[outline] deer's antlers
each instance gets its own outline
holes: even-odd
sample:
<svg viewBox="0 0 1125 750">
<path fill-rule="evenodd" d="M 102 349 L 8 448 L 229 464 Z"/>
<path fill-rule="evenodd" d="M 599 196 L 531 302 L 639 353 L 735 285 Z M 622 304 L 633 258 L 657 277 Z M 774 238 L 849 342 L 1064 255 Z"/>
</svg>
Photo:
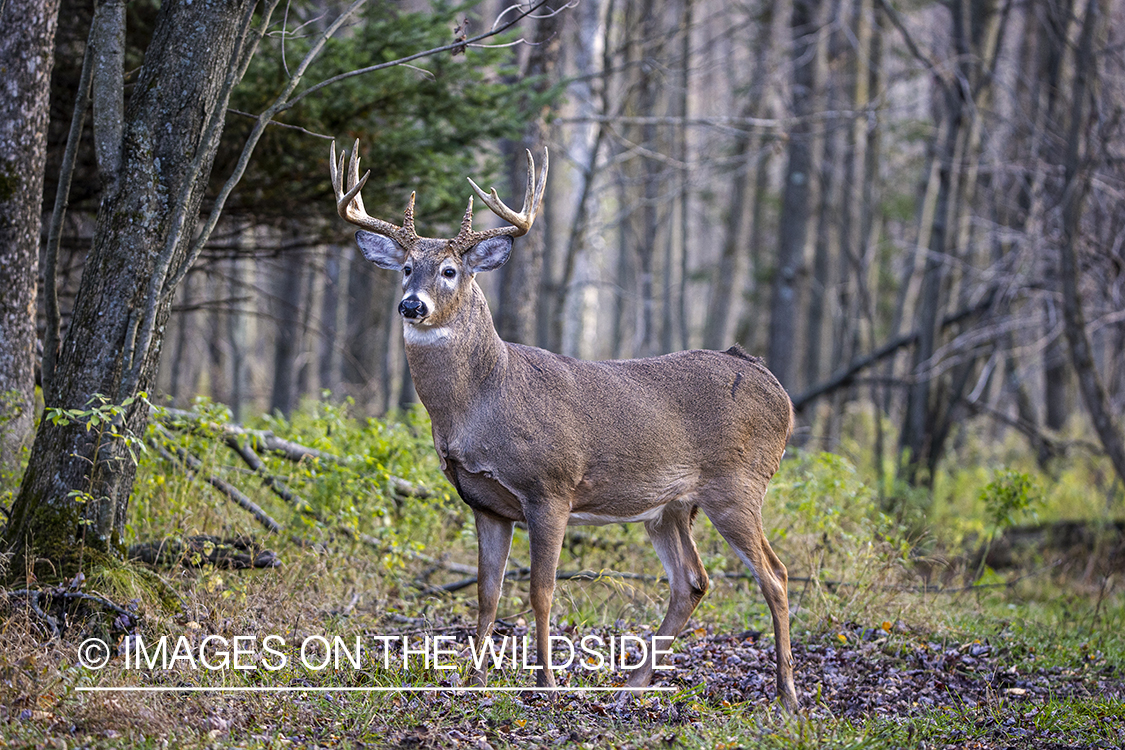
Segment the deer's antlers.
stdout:
<svg viewBox="0 0 1125 750">
<path fill-rule="evenodd" d="M 404 249 L 412 248 L 420 238 L 415 231 L 414 220 L 415 193 L 412 193 L 407 207 L 404 213 L 404 222 L 402 228 L 366 214 L 360 192 L 370 175 L 370 169 L 360 179 L 359 174 L 358 138 L 354 144 L 348 168 L 347 187 L 345 192 L 344 179 L 346 153 L 342 151 L 337 162 L 334 140 L 331 145 L 330 166 L 331 179 L 337 202 L 337 209 L 340 216 L 347 221 L 360 227 L 392 238 Z"/>
<path fill-rule="evenodd" d="M 411 249 L 420 238 L 416 232 L 414 224 L 415 193 L 411 194 L 401 227 L 366 214 L 360 193 L 370 174 L 370 169 L 360 178 L 357 138 L 347 165 L 347 178 L 345 187 L 345 170 L 346 152 L 341 151 L 338 162 L 333 141 L 330 154 L 330 172 L 339 215 L 348 222 L 360 227 L 393 238 L 402 248 Z M 498 216 L 508 222 L 510 226 L 480 231 L 472 230 L 473 200 L 471 196 L 459 232 L 449 243 L 459 253 L 466 252 L 483 240 L 499 236 L 519 237 L 527 233 L 532 226 L 542 203 L 549 166 L 549 156 L 545 148 L 542 172 L 537 177 L 532 152 L 527 151 L 527 181 L 523 209 L 517 213 L 500 200 L 494 187 L 486 194 L 471 178 L 467 179 L 483 202 Z"/>
<path fill-rule="evenodd" d="M 498 216 L 511 224 L 511 226 L 481 231 L 472 231 L 473 199 L 471 195 L 459 234 L 451 241 L 453 245 L 462 252 L 469 250 L 481 241 L 493 237 L 507 235 L 514 238 L 526 234 L 533 224 L 542 203 L 549 167 L 549 155 L 545 148 L 543 170 L 536 180 L 534 159 L 530 151 L 527 151 L 527 180 L 523 208 L 518 214 L 500 200 L 494 187 L 487 195 L 470 177 L 469 182 L 485 204 Z"/>
</svg>

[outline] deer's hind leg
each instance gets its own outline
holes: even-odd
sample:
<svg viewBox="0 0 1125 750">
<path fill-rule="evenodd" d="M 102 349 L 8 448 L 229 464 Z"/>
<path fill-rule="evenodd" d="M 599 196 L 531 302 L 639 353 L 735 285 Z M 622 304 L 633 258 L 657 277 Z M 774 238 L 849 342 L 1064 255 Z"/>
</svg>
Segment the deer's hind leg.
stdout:
<svg viewBox="0 0 1125 750">
<path fill-rule="evenodd" d="M 770 546 L 765 536 L 761 518 L 761 508 L 768 480 L 744 484 L 733 482 L 722 488 L 711 488 L 700 504 L 716 528 L 747 566 L 758 583 L 771 613 L 775 637 L 777 694 L 784 706 L 790 710 L 796 710 L 798 705 L 794 683 L 789 627 L 789 615 L 787 589 L 787 570 Z"/>
<path fill-rule="evenodd" d="M 693 503 L 677 501 L 666 505 L 660 518 L 645 523 L 646 530 L 667 574 L 671 591 L 667 612 L 651 645 L 664 650 L 670 647 L 672 639 L 679 634 L 709 588 L 709 580 L 692 537 L 692 523 L 698 509 Z M 644 665 L 632 672 L 627 682 L 628 687 L 645 687 L 650 683 L 656 663 L 651 653 Z"/>
</svg>

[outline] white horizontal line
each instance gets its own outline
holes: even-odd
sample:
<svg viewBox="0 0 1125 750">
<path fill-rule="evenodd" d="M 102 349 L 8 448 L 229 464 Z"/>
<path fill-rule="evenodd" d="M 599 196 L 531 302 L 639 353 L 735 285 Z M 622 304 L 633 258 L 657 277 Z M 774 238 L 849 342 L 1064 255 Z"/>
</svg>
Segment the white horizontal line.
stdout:
<svg viewBox="0 0 1125 750">
<path fill-rule="evenodd" d="M 483 692 L 548 692 L 552 693 L 615 692 L 674 692 L 681 689 L 673 686 L 661 686 L 641 688 L 631 687 L 518 687 L 506 686 L 490 687 L 394 686 L 350 687 L 346 686 L 334 687 L 317 686 L 313 687 L 293 686 L 218 686 L 214 687 L 194 686 L 173 687 L 169 686 L 101 686 L 87 687 L 81 686 L 76 688 L 80 692 L 146 692 L 161 693 L 194 692 L 368 692 L 376 693 L 389 692 L 423 693 L 434 692 L 466 693 Z"/>
</svg>

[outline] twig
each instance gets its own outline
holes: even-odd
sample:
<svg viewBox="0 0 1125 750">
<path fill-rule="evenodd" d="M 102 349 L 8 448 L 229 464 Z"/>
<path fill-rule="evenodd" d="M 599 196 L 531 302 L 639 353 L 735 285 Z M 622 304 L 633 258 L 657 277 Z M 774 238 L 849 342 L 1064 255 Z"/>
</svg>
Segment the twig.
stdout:
<svg viewBox="0 0 1125 750">
<path fill-rule="evenodd" d="M 792 398 L 794 408 L 799 410 L 815 398 L 851 384 L 858 373 L 901 349 L 914 343 L 920 335 L 920 331 L 915 330 L 893 338 L 874 351 L 853 361 L 823 382 Z M 942 328 L 953 325 L 971 316 L 984 311 L 991 303 L 993 295 L 989 294 L 976 304 L 946 316 L 941 323 Z"/>
<path fill-rule="evenodd" d="M 269 473 L 260 458 L 249 445 L 243 445 L 235 435 L 227 435 L 224 442 L 234 451 L 274 494 L 281 498 L 292 507 L 304 513 L 316 515 L 307 502 L 301 497 L 293 492 L 277 477 Z"/>
<path fill-rule="evenodd" d="M 22 597 L 27 600 L 29 609 L 45 624 L 50 632 L 52 638 L 59 637 L 59 631 L 56 619 L 45 612 L 39 605 L 39 597 L 43 592 L 32 589 L 24 589 L 22 590 L 8 591 L 4 592 L 6 598 Z"/>
<path fill-rule="evenodd" d="M 893 585 L 877 585 L 810 577 L 788 576 L 789 583 L 819 584 L 831 590 L 844 587 L 869 587 L 881 590 L 908 593 L 956 594 L 973 590 L 993 588 L 1010 588 L 1020 581 L 1047 572 L 1062 563 L 1057 562 L 1001 583 L 976 584 L 960 587 Z M 613 571 L 580 570 L 576 571 L 557 571 L 555 580 L 594 581 L 608 579 L 638 580 L 652 582 L 667 582 L 666 576 Z M 448 584 L 436 586 L 421 582 L 416 582 L 421 594 L 446 595 L 463 589 L 477 583 L 478 577 L 474 575 Z M 523 567 L 506 571 L 504 580 L 527 581 L 530 577 L 530 567 Z M 712 574 L 715 578 L 753 580 L 753 576 L 745 572 L 732 572 L 723 571 Z"/>
<path fill-rule="evenodd" d="M 79 591 L 61 590 L 18 589 L 14 590 L 0 591 L 5 599 L 20 598 L 26 599 L 32 612 L 43 621 L 51 632 L 52 638 L 60 635 L 57 619 L 47 613 L 40 605 L 40 596 L 49 599 L 56 598 L 64 600 L 76 600 L 93 602 L 119 615 L 135 620 L 139 618 L 138 614 L 122 607 L 104 597 Z"/>
</svg>

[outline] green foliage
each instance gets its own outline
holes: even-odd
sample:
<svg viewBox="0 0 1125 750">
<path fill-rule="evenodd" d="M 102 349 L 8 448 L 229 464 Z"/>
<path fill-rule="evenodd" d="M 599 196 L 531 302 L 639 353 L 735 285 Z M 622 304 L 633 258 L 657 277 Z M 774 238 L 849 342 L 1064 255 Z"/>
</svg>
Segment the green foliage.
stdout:
<svg viewBox="0 0 1125 750">
<path fill-rule="evenodd" d="M 21 449 L 18 461 L 14 462 L 12 466 L 8 466 L 5 462 L 0 461 L 0 512 L 7 513 L 16 490 L 27 458 L 27 449 Z M 23 407 L 21 394 L 16 390 L 0 393 L 0 432 L 4 431 L 8 423 L 15 418 Z"/>
<path fill-rule="evenodd" d="M 1015 524 L 1024 514 L 1029 513 L 1034 517 L 1034 508 L 1040 502 L 1031 478 L 1027 473 L 1008 469 L 1001 473 L 981 491 L 981 499 L 984 504 L 988 520 L 995 534 Z"/>
<path fill-rule="evenodd" d="M 626 722 L 588 709 L 586 698 L 563 707 L 523 696 L 413 698 L 377 695 L 284 697 L 201 695 L 155 720 L 149 710 L 76 691 L 77 686 L 159 684 L 235 687 L 303 684 L 315 688 L 380 684 L 442 685 L 447 676 L 431 670 L 285 670 L 279 673 L 139 672 L 114 664 L 97 673 L 73 667 L 64 647 L 40 656 L 41 638 L 26 637 L 0 655 L 0 703 L 46 712 L 63 720 L 13 720 L 8 733 L 25 744 L 46 745 L 66 726 L 112 728 L 114 736 L 80 738 L 85 745 L 119 746 L 202 745 L 258 747 L 275 745 L 263 726 L 302 745 L 321 740 L 375 744 L 414 738 L 415 726 L 431 734 L 488 725 L 496 747 L 517 747 L 555 731 L 558 745 L 814 748 L 849 747 L 895 748 L 957 742 L 1116 746 L 1125 727 L 1125 712 L 1102 697 L 1023 698 L 999 685 L 986 701 L 913 708 L 889 715 L 873 701 L 898 669 L 941 669 L 940 654 L 983 644 L 996 659 L 997 673 L 1062 685 L 1103 679 L 1125 659 L 1125 606 L 1109 578 L 1096 591 L 1076 581 L 1029 576 L 1009 585 L 962 594 L 919 590 L 902 524 L 881 510 L 878 475 L 865 460 L 791 450 L 768 494 L 763 512 L 770 541 L 788 568 L 799 687 L 812 692 L 795 718 L 759 702 L 729 702 L 713 689 L 725 672 L 771 681 L 772 664 L 732 664 L 725 659 L 741 630 L 770 631 L 768 614 L 752 580 L 724 576 L 745 569 L 701 514 L 695 536 L 712 576 L 712 587 L 675 649 L 699 669 L 680 693 L 637 697 Z M 418 578 L 436 585 L 466 575 L 434 563 L 447 560 L 471 565 L 475 542 L 469 512 L 444 483 L 433 452 L 426 415 L 421 408 L 383 420 L 354 419 L 345 405 L 308 401 L 288 419 L 261 417 L 248 425 L 336 456 L 341 461 L 307 460 L 298 465 L 259 451 L 270 472 L 303 497 L 306 511 L 293 509 L 267 491 L 222 442 L 228 409 L 201 399 L 192 409 L 199 416 L 161 439 L 199 455 L 206 470 L 237 485 L 288 527 L 285 535 L 265 537 L 241 509 L 150 452 L 139 455 L 139 479 L 130 510 L 130 534 L 147 540 L 172 534 L 249 532 L 278 552 L 283 567 L 264 571 L 179 571 L 168 589 L 111 563 L 94 569 L 89 587 L 119 600 L 138 596 L 145 604 L 144 636 L 284 634 L 291 645 L 312 634 L 355 638 L 399 632 L 458 632 L 475 619 L 471 586 L 450 597 L 416 596 Z M 961 502 L 964 527 L 982 530 L 1017 522 L 1027 510 L 1044 506 L 1057 488 L 1017 456 L 981 453 L 940 475 L 944 503 Z M 558 582 L 555 632 L 608 626 L 638 633 L 659 621 L 668 598 L 667 582 L 606 580 Z M 640 524 L 569 529 L 561 567 L 659 574 L 660 566 Z M 847 713 L 820 696 L 830 681 L 807 662 L 814 648 L 840 650 L 840 662 L 876 666 L 831 674 L 831 680 L 847 680 Z M 519 629 L 530 619 L 526 581 L 507 582 L 500 615 Z M 408 498 L 393 493 L 392 475 L 435 491 L 430 498 Z M 527 564 L 526 532 L 516 531 L 511 567 Z M 228 734 L 197 722 L 199 716 L 232 717 Z M 341 527 L 379 539 L 377 551 L 338 532 Z M 1080 468 L 1060 479 L 1069 496 L 1082 488 Z M 23 654 L 40 657 L 43 674 L 33 673 Z M 1087 474 L 1086 493 L 1103 500 Z M 7 632 L 19 634 L 18 617 Z"/>
<path fill-rule="evenodd" d="M 477 159 L 485 143 L 518 136 L 527 120 L 537 115 L 556 93 L 535 94 L 532 79 L 518 80 L 511 49 L 470 49 L 462 55 L 440 54 L 338 82 L 303 100 L 278 120 L 336 138 L 338 146 L 350 150 L 356 137 L 361 141 L 365 167 L 373 170 L 363 194 L 369 212 L 391 220 L 400 214 L 412 189 L 417 191 L 419 221 L 454 222 L 464 210 L 469 193 L 465 177 L 475 175 L 487 182 L 494 174 L 492 162 L 482 165 Z M 231 209 L 278 216 L 327 215 L 331 210 L 326 140 L 274 125 L 266 130 L 240 188 L 232 198 Z M 387 62 L 452 42 L 450 31 L 477 3 L 451 4 L 438 0 L 430 12 L 405 12 L 386 0 L 369 3 L 356 25 L 331 40 L 308 71 L 300 90 L 342 73 Z M 280 35 L 266 38 L 232 99 L 232 108 L 255 114 L 269 106 L 307 50 L 310 40 L 302 35 L 288 39 Z M 229 174 L 253 121 L 233 115 L 228 121 L 215 171 L 217 180 Z M 506 36 L 491 40 L 500 43 L 511 40 Z"/>
<path fill-rule="evenodd" d="M 385 570 L 401 570 L 408 558 L 431 542 L 447 541 L 459 533 L 468 513 L 440 473 L 430 440 L 428 420 L 420 407 L 393 420 L 356 419 L 347 415 L 350 404 L 308 401 L 287 420 L 278 416 L 264 416 L 247 425 L 340 458 L 338 462 L 311 457 L 297 464 L 259 449 L 266 470 L 302 499 L 300 507 L 292 508 L 271 492 L 259 478 L 247 477 L 235 454 L 224 445 L 224 428 L 232 419 L 226 406 L 197 398 L 192 411 L 202 419 L 182 423 L 181 430 L 153 434 L 172 452 L 181 447 L 201 459 L 204 473 L 227 479 L 283 524 L 311 542 L 366 537 L 368 546 L 377 545 Z M 142 456 L 130 512 L 129 532 L 136 540 L 208 532 L 259 534 L 252 519 L 233 508 L 222 494 L 203 489 L 156 455 Z M 404 479 L 429 491 L 428 496 L 404 498 L 394 492 L 394 478 Z"/>
<path fill-rule="evenodd" d="M 912 546 L 903 525 L 881 510 L 878 493 L 849 460 L 836 454 L 798 452 L 792 459 L 785 461 L 771 485 L 764 514 L 781 525 L 766 531 L 789 570 L 792 581 L 806 578 L 808 595 L 802 594 L 796 601 L 797 617 L 813 630 L 825 630 L 841 623 L 896 621 L 902 609 L 902 591 L 895 587 L 908 579 L 907 569 Z"/>
<path fill-rule="evenodd" d="M 131 431 L 125 424 L 126 415 L 130 407 L 138 401 L 150 406 L 146 393 L 142 391 L 136 395 L 128 397 L 120 404 L 113 403 L 110 398 L 102 394 L 93 394 L 83 409 L 67 409 L 59 407 L 50 407 L 45 410 L 45 418 L 53 424 L 65 426 L 73 422 L 85 425 L 87 431 L 96 433 L 98 447 L 106 440 L 121 442 L 134 464 L 138 462 L 138 455 L 146 450 L 143 439 Z M 97 450 L 92 462 L 97 464 Z"/>
</svg>

